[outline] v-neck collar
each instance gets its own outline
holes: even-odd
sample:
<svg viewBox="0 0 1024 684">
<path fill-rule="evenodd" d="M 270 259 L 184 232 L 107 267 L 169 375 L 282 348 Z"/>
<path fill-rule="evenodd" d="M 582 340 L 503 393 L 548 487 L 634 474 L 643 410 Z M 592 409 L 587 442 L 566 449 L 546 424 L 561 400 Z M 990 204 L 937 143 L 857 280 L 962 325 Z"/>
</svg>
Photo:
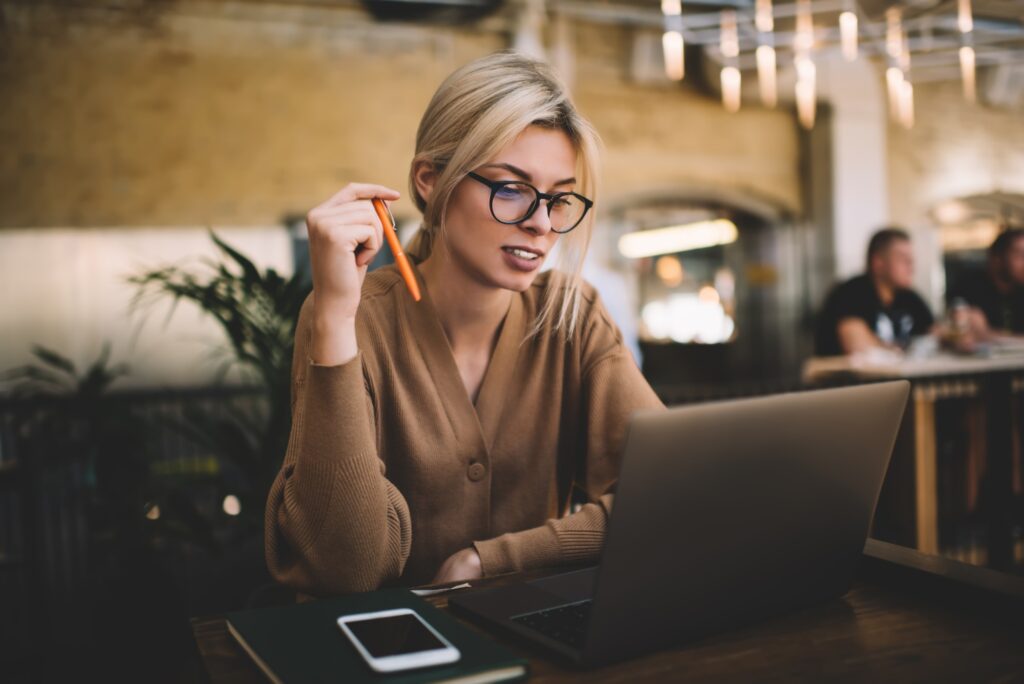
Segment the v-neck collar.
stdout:
<svg viewBox="0 0 1024 684">
<path fill-rule="evenodd" d="M 441 396 L 449 400 L 445 404 L 451 420 L 463 429 L 462 434 L 476 433 L 480 439 L 480 445 L 489 453 L 501 424 L 502 414 L 518 356 L 520 344 L 526 333 L 521 293 L 514 292 L 506 315 L 500 326 L 498 338 L 479 388 L 475 405 L 469 396 L 454 358 L 454 354 L 418 265 L 410 261 L 422 294 L 421 300 L 417 302 L 403 292 L 401 297 L 408 318 L 415 323 L 411 328 L 423 337 L 415 341 L 421 352 Z"/>
</svg>

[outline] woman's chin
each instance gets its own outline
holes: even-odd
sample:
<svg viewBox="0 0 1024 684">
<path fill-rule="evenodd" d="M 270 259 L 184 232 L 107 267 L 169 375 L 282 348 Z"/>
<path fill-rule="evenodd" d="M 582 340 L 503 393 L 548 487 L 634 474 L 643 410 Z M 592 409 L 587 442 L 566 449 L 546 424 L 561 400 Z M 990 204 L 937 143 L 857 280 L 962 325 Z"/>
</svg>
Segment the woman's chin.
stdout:
<svg viewBox="0 0 1024 684">
<path fill-rule="evenodd" d="M 466 272 L 472 274 L 473 279 L 482 284 L 493 287 L 518 292 L 523 292 L 529 289 L 536 278 L 541 272 L 541 263 L 536 269 L 527 271 L 512 267 L 503 261 L 499 261 L 495 263 L 480 263 L 473 265 L 467 264 Z"/>
<path fill-rule="evenodd" d="M 529 289 L 532 284 L 541 271 L 539 270 L 531 272 L 511 272 L 506 267 L 497 273 L 493 274 L 493 282 L 503 289 L 519 292 L 523 292 Z"/>
</svg>

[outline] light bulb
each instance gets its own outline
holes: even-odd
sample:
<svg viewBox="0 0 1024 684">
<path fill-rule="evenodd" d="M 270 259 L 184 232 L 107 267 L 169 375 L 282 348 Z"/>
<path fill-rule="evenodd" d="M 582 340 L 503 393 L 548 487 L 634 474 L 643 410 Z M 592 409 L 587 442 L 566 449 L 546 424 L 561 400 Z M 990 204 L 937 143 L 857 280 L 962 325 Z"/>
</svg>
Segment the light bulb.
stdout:
<svg viewBox="0 0 1024 684">
<path fill-rule="evenodd" d="M 685 74 L 684 51 L 684 44 L 682 34 L 676 31 L 666 31 L 663 35 L 662 43 L 666 74 L 670 79 L 678 81 L 683 79 Z"/>
<path fill-rule="evenodd" d="M 774 48 L 768 45 L 760 45 L 756 50 L 757 65 L 760 91 L 762 102 L 766 107 L 773 108 L 777 105 L 777 87 L 776 54 Z"/>
<path fill-rule="evenodd" d="M 723 104 L 726 110 L 732 113 L 737 112 L 740 108 L 741 74 L 738 68 L 731 66 L 722 67 L 720 78 L 721 82 Z"/>
<path fill-rule="evenodd" d="M 969 46 L 962 46 L 959 51 L 960 62 L 964 96 L 970 103 L 975 103 L 977 99 L 976 88 L 976 66 L 975 53 L 973 47 Z"/>
<path fill-rule="evenodd" d="M 856 61 L 858 53 L 858 19 L 855 12 L 847 11 L 840 14 L 839 21 L 841 38 L 842 50 L 844 57 L 847 61 Z"/>
</svg>

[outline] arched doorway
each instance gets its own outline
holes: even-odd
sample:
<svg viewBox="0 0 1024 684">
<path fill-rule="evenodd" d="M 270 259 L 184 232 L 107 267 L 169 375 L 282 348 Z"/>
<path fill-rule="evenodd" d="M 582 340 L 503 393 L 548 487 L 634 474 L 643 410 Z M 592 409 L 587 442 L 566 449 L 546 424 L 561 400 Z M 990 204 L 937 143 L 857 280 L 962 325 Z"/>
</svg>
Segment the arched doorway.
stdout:
<svg viewBox="0 0 1024 684">
<path fill-rule="evenodd" d="M 608 263 L 625 275 L 632 288 L 644 373 L 670 402 L 784 389 L 795 384 L 809 341 L 804 329 L 808 308 L 802 232 L 787 211 L 761 199 L 737 192 L 712 188 L 692 188 L 686 190 L 654 193 L 621 201 L 609 211 L 610 221 L 602 240 Z"/>
</svg>

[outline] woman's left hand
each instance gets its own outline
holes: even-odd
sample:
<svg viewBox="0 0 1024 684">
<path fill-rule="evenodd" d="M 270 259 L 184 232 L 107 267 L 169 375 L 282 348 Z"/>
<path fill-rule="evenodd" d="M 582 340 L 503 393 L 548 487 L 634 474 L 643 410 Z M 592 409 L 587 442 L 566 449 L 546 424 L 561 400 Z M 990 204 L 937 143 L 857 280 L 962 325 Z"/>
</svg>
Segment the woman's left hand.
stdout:
<svg viewBox="0 0 1024 684">
<path fill-rule="evenodd" d="M 452 555 L 443 563 L 431 584 L 442 584 L 451 582 L 478 579 L 482 576 L 481 560 L 474 548 L 470 547 L 459 551 Z"/>
</svg>

